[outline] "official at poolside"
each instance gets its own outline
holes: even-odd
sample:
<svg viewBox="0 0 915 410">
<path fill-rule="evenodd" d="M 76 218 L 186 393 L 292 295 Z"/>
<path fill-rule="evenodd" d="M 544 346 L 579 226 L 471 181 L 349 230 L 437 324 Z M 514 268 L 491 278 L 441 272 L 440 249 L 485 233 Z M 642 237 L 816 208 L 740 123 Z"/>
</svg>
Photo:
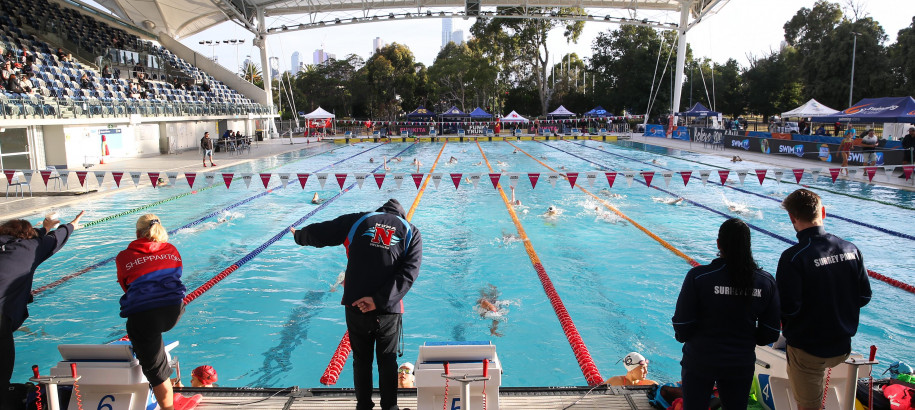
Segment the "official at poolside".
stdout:
<svg viewBox="0 0 915 410">
<path fill-rule="evenodd" d="M 856 334 L 859 322 L 860 308 L 868 304 L 871 298 L 871 288 L 861 253 L 855 245 L 826 232 L 823 225 L 826 212 L 819 196 L 812 191 L 799 189 L 787 196 L 782 203 L 797 234 L 798 243 L 783 252 L 778 263 L 776 278 L 781 304 L 783 332 L 787 341 L 788 373 L 790 387 L 800 410 L 815 410 L 820 408 L 825 387 L 824 370 L 837 366 L 846 360 L 851 350 L 851 337 Z"/>
<path fill-rule="evenodd" d="M 403 299 L 418 276 L 422 257 L 422 244 L 419 230 L 405 219 L 405 211 L 396 199 L 391 199 L 375 212 L 346 214 L 329 221 L 312 224 L 298 230 L 290 228 L 296 243 L 303 246 L 321 247 L 343 245 L 346 249 L 348 261 L 345 273 L 345 285 L 341 304 L 345 305 L 345 316 L 353 353 L 354 384 L 358 410 L 373 408 L 372 393 L 372 374 L 373 348 L 377 355 L 381 406 L 383 410 L 400 409 L 397 405 L 398 346 L 402 329 Z"/>
<path fill-rule="evenodd" d="M 13 332 L 20 327 L 28 317 L 27 304 L 32 302 L 31 287 L 36 268 L 64 246 L 72 232 L 80 227 L 79 222 L 84 213 L 80 212 L 70 223 L 54 228 L 59 222 L 52 214 L 44 219 L 40 228 L 34 228 L 30 222 L 20 219 L 8 220 L 0 226 L 0 405 L 4 404 L 15 361 L 15 353 Z"/>
</svg>

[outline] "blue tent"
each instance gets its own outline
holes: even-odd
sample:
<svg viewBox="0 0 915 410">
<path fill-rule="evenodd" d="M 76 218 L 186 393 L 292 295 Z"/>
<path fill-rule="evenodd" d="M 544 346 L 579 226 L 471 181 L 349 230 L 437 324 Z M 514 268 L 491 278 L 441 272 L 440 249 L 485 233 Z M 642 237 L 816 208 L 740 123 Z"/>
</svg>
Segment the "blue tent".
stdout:
<svg viewBox="0 0 915 410">
<path fill-rule="evenodd" d="M 439 115 L 443 118 L 466 118 L 470 116 L 470 115 L 463 112 L 455 106 L 453 106 Z"/>
<path fill-rule="evenodd" d="M 490 119 L 494 116 L 493 115 L 486 112 L 481 108 L 477 107 L 469 114 L 472 119 Z"/>
<path fill-rule="evenodd" d="M 721 113 L 712 111 L 700 103 L 697 102 L 695 105 L 688 110 L 677 114 L 678 116 L 691 117 L 704 117 L 717 116 Z"/>
<path fill-rule="evenodd" d="M 588 117 L 606 117 L 613 116 L 613 114 L 606 111 L 603 107 L 599 106 L 598 106 L 593 109 L 589 111 L 584 113 L 583 116 Z"/>
<path fill-rule="evenodd" d="M 426 109 L 424 106 L 420 105 L 419 107 L 407 115 L 407 118 L 412 120 L 429 119 L 433 118 L 435 115 L 435 113 Z"/>
<path fill-rule="evenodd" d="M 915 123 L 915 100 L 910 96 L 908 97 L 900 97 L 866 98 L 861 100 L 849 108 L 832 115 L 824 116 L 814 118 L 818 122 L 878 122 L 901 123 Z"/>
</svg>

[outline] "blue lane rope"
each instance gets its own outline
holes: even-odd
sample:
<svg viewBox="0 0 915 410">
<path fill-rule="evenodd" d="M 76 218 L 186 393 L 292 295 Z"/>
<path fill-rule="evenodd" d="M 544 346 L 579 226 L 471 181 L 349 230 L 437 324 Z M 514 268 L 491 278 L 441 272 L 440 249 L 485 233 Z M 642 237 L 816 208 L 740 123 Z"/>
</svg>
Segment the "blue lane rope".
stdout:
<svg viewBox="0 0 915 410">
<path fill-rule="evenodd" d="M 911 240 L 915 240 L 915 236 L 870 224 L 868 223 L 855 220 L 830 212 L 829 217 L 857 225 L 876 230 L 889 235 Z M 568 141 L 573 144 L 626 159 L 669 171 L 674 170 L 655 164 L 611 152 L 602 150 L 579 143 Z M 723 186 L 751 195 L 781 203 L 780 199 L 746 190 L 738 187 L 727 185 Z M 699 178 L 692 175 L 691 178 Z"/>
</svg>

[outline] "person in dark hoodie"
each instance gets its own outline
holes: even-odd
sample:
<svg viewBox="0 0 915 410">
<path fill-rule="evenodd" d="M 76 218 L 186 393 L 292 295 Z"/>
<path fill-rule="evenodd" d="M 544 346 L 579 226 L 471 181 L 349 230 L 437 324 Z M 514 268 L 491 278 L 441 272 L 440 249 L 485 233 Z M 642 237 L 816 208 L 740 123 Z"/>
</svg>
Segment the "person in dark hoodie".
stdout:
<svg viewBox="0 0 915 410">
<path fill-rule="evenodd" d="M 345 275 L 342 303 L 345 307 L 346 322 L 353 353 L 354 384 L 358 410 L 374 408 L 372 396 L 373 348 L 378 354 L 377 359 L 382 410 L 397 410 L 397 351 L 402 328 L 403 299 L 418 276 L 422 257 L 422 244 L 419 230 L 406 220 L 404 209 L 397 200 L 391 199 L 375 212 L 346 214 L 332 220 L 309 225 L 299 230 L 290 228 L 298 245 L 319 247 L 344 245 L 348 259 Z"/>
<path fill-rule="evenodd" d="M 31 288 L 34 275 L 38 266 L 62 248 L 74 230 L 81 228 L 79 222 L 85 212 L 80 212 L 70 223 L 54 228 L 60 222 L 56 220 L 56 214 L 50 215 L 44 219 L 40 228 L 34 228 L 30 222 L 22 219 L 9 220 L 0 225 L 0 404 L 4 403 L 15 362 L 15 352 L 13 332 L 20 327 L 29 316 L 27 306 L 32 301 Z"/>
<path fill-rule="evenodd" d="M 184 298 L 186 289 L 181 280 L 182 270 L 182 261 L 178 250 L 168 242 L 168 234 L 157 215 L 147 214 L 140 217 L 136 224 L 136 240 L 132 241 L 125 250 L 116 256 L 117 280 L 125 293 L 120 300 L 120 316 L 127 319 L 126 330 L 143 372 L 150 384 L 160 408 L 167 410 L 174 409 L 172 385 L 170 379 L 171 369 L 168 365 L 161 333 L 172 330 L 184 312 Z"/>
<path fill-rule="evenodd" d="M 676 339 L 684 344 L 681 373 L 683 386 L 684 409 L 708 409 L 713 389 L 716 383 L 722 405 L 728 409 L 746 409 L 755 367 L 755 346 L 776 342 L 780 333 L 779 300 L 775 279 L 755 263 L 751 249 L 751 236 L 749 226 L 737 217 L 726 221 L 720 226 L 717 241 L 720 256 L 709 264 L 693 268 L 687 274 L 677 301 L 675 313 L 672 319 Z"/>
<path fill-rule="evenodd" d="M 824 375 L 826 369 L 834 367 L 846 360 L 851 350 L 851 337 L 856 334 L 859 321 L 860 308 L 868 304 L 871 298 L 871 288 L 861 253 L 855 245 L 826 232 L 823 225 L 826 212 L 819 196 L 813 192 L 805 189 L 798 189 L 786 197 L 782 202 L 797 233 L 798 243 L 783 252 L 778 263 L 776 278 L 781 304 L 783 332 L 787 342 L 788 373 L 789 383 L 799 410 L 820 409 L 825 386 Z"/>
</svg>

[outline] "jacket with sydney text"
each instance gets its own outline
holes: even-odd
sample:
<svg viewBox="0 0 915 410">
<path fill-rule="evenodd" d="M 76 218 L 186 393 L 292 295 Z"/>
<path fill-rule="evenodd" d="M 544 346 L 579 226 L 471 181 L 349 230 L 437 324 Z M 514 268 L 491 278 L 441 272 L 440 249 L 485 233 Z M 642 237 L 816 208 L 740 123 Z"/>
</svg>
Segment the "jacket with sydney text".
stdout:
<svg viewBox="0 0 915 410">
<path fill-rule="evenodd" d="M 132 314 L 149 310 L 155 308 L 182 304 L 186 289 L 181 280 L 182 272 L 182 261 L 177 249 L 172 244 L 152 241 L 145 238 L 140 238 L 130 243 L 126 249 L 118 254 L 116 258 L 117 272 L 117 279 L 125 293 L 120 300 L 121 311 L 120 316 L 125 318 Z"/>
<path fill-rule="evenodd" d="M 396 199 L 391 199 L 375 212 L 346 214 L 332 220 L 309 225 L 295 232 L 295 240 L 298 245 L 319 247 L 345 245 L 348 260 L 345 274 L 343 298 L 341 304 L 349 306 L 360 298 L 371 296 L 378 310 L 389 313 L 403 313 L 402 300 L 419 274 L 422 256 L 422 243 L 419 230 L 405 219 L 405 211 Z"/>
</svg>

